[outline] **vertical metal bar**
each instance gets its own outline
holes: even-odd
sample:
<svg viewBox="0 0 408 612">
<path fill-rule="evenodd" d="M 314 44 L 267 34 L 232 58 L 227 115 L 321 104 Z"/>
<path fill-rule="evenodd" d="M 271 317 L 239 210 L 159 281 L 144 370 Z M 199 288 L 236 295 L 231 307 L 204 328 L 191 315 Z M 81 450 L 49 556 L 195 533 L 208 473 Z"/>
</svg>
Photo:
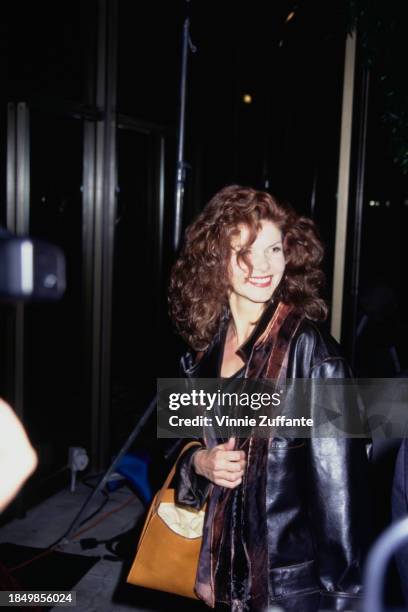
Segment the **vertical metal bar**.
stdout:
<svg viewBox="0 0 408 612">
<path fill-rule="evenodd" d="M 184 23 L 183 32 L 182 57 L 181 83 L 180 86 L 180 105 L 179 128 L 178 151 L 176 179 L 175 209 L 174 232 L 174 250 L 178 249 L 180 239 L 182 223 L 185 175 L 184 152 L 184 140 L 185 120 L 186 98 L 187 62 L 188 56 L 189 34 L 189 19 L 187 18 Z"/>
<path fill-rule="evenodd" d="M 150 231 L 153 236 L 153 261 L 155 278 L 154 297 L 154 303 L 152 313 L 154 326 L 158 329 L 160 325 L 160 318 L 162 315 L 162 298 L 163 294 L 162 279 L 163 260 L 164 214 L 165 180 L 165 138 L 164 134 L 159 132 L 151 135 L 150 139 L 152 140 L 153 148 L 152 164 L 153 168 L 152 182 L 154 186 L 153 193 L 151 227 Z"/>
<path fill-rule="evenodd" d="M 357 323 L 358 307 L 358 298 L 360 279 L 360 267 L 361 245 L 362 224 L 364 200 L 365 174 L 366 158 L 366 145 L 368 121 L 369 87 L 370 89 L 370 74 L 368 69 L 364 69 L 362 79 L 361 106 L 362 109 L 360 119 L 358 145 L 357 172 L 356 204 L 354 220 L 353 247 L 352 275 L 351 292 L 352 301 L 351 342 L 351 354 L 350 359 L 352 368 L 354 368 L 356 359 Z"/>
<path fill-rule="evenodd" d="M 82 288 L 84 316 L 83 321 L 84 325 L 83 330 L 83 387 L 85 391 L 84 405 L 91 407 L 90 414 L 91 416 L 89 426 L 92 462 L 94 462 L 94 456 L 95 442 L 92 437 L 95 418 L 95 409 L 92 389 L 94 374 L 92 370 L 94 354 L 92 326 L 93 316 L 93 263 L 94 241 L 94 216 L 95 194 L 95 166 L 96 126 L 95 122 L 84 121 L 83 128 L 84 143 L 83 148 L 83 176 L 82 199 L 83 208 L 82 215 L 82 261 L 83 269 L 82 276 L 83 284 Z"/>
<path fill-rule="evenodd" d="M 29 140 L 29 110 L 26 104 L 21 102 L 17 108 L 17 145 L 16 150 L 17 164 L 16 197 L 16 223 L 15 230 L 17 234 L 21 235 L 29 233 L 29 215 L 30 193 L 30 163 Z"/>
<path fill-rule="evenodd" d="M 7 144 L 7 214 L 6 223 L 8 231 L 19 234 L 28 233 L 29 222 L 30 174 L 29 127 L 29 113 L 27 105 L 23 103 L 18 104 L 16 112 L 15 104 L 11 103 L 8 105 Z M 12 405 L 19 418 L 23 420 L 24 414 L 24 304 L 16 304 L 7 323 L 7 347 L 8 351 L 7 376 L 7 399 Z M 24 501 L 21 493 L 17 501 L 16 511 L 18 516 L 22 517 L 24 513 Z"/>
<path fill-rule="evenodd" d="M 101 366 L 101 330 L 102 326 L 101 317 L 102 289 L 102 247 L 103 201 L 104 151 L 105 119 L 97 122 L 95 129 L 95 138 L 94 147 L 95 163 L 94 195 L 92 221 L 93 225 L 92 260 L 92 268 L 89 279 L 92 284 L 92 308 L 91 317 L 92 331 L 91 354 L 91 459 L 93 469 L 101 469 L 100 436 L 100 388 Z M 98 108 L 105 109 L 106 69 L 106 58 L 107 0 L 99 0 L 98 6 L 97 62 L 96 85 L 96 103 Z"/>
<path fill-rule="evenodd" d="M 116 101 L 117 79 L 117 34 L 118 4 L 117 0 L 108 0 L 107 9 L 107 43 L 105 104 L 104 167 L 103 221 L 102 230 L 103 265 L 102 320 L 101 335 L 102 339 L 100 401 L 101 410 L 100 433 L 100 464 L 104 464 L 109 448 L 109 428 L 111 397 L 111 334 L 112 312 L 113 276 L 116 207 L 116 180 L 117 176 L 116 167 Z"/>
<path fill-rule="evenodd" d="M 14 231 L 19 235 L 29 234 L 30 177 L 29 122 L 29 111 L 26 103 L 19 103 L 17 107 L 16 136 L 16 178 L 15 221 Z M 20 419 L 23 419 L 24 401 L 24 304 L 18 303 L 15 307 L 15 333 L 14 388 L 13 406 Z"/>
<path fill-rule="evenodd" d="M 349 196 L 352 126 L 356 48 L 356 32 L 347 37 L 345 49 L 345 58 L 343 92 L 341 130 L 338 187 L 335 245 L 332 302 L 331 334 L 339 341 L 341 340 L 344 281 L 346 239 Z"/>
<path fill-rule="evenodd" d="M 7 210 L 6 221 L 7 229 L 11 232 L 15 232 L 16 224 L 16 150 L 16 115 L 15 106 L 12 102 L 8 104 L 7 127 Z"/>
<path fill-rule="evenodd" d="M 164 214 L 165 182 L 165 139 L 162 134 L 159 138 L 159 178 L 158 176 L 159 183 L 157 203 L 157 255 L 158 259 L 157 268 L 157 281 L 159 289 L 158 296 L 160 295 L 160 289 L 162 286 L 163 250 Z"/>
<path fill-rule="evenodd" d="M 86 137 L 88 142 L 86 152 L 88 161 L 84 161 L 84 172 L 91 172 L 93 178 L 84 183 L 87 206 L 84 234 L 88 243 L 87 263 L 88 267 L 87 274 L 88 289 L 86 295 L 88 307 L 88 320 L 91 324 L 91 433 L 91 449 L 92 465 L 94 469 L 101 469 L 104 465 L 109 445 L 109 423 L 111 399 L 110 392 L 110 363 L 114 241 L 116 209 L 116 107 L 117 41 L 117 0 L 98 0 L 98 32 L 96 90 L 96 105 L 104 111 L 103 119 L 98 121 L 92 132 L 91 124 L 86 127 Z"/>
<path fill-rule="evenodd" d="M 10 232 L 15 233 L 16 225 L 16 177 L 17 173 L 16 162 L 16 150 L 17 146 L 16 141 L 16 109 L 14 103 L 9 103 L 7 109 L 7 197 L 6 220 L 6 227 Z M 6 322 L 6 353 L 7 357 L 6 364 L 6 388 L 5 399 L 12 405 L 14 405 L 15 391 L 16 386 L 15 377 L 16 345 L 16 330 L 15 325 L 16 313 L 16 309 L 10 309 Z"/>
<path fill-rule="evenodd" d="M 82 371 L 83 406 L 90 406 L 90 413 L 85 413 L 82 428 L 86 428 L 90 443 L 91 464 L 93 468 L 96 463 L 96 438 L 97 406 L 95 406 L 94 382 L 96 378 L 92 369 L 95 357 L 93 328 L 94 304 L 93 300 L 94 260 L 94 232 L 96 153 L 96 121 L 83 120 L 83 168 L 82 191 L 82 296 L 83 318 L 83 348 Z M 99 30 L 98 25 L 91 29 L 86 38 L 85 93 L 85 101 L 91 107 L 96 104 L 96 67 L 97 37 Z M 90 8 L 81 2 L 81 17 L 84 22 L 90 18 Z M 99 12 L 94 15 L 98 24 Z"/>
</svg>

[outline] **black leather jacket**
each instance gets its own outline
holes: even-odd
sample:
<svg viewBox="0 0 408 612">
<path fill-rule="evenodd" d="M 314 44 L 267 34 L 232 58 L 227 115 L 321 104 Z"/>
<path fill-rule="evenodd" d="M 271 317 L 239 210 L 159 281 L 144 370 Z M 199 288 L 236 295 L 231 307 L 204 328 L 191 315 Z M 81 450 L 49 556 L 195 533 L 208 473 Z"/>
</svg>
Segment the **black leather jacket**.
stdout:
<svg viewBox="0 0 408 612">
<path fill-rule="evenodd" d="M 344 438 L 272 439 L 267 456 L 266 502 L 268 577 L 267 596 L 269 605 L 280 605 L 285 611 L 310 612 L 320 610 L 357 610 L 360 598 L 362 565 L 370 538 L 369 471 L 365 440 Z M 351 376 L 349 368 L 341 354 L 337 343 L 320 324 L 304 319 L 300 324 L 290 345 L 287 378 L 347 378 Z M 179 463 L 176 480 L 177 502 L 197 509 L 202 507 L 211 488 L 209 481 L 195 473 L 192 461 L 196 448 L 191 448 Z M 184 376 L 198 378 L 219 377 L 224 338 L 221 333 L 198 363 L 191 354 L 186 354 L 182 360 Z M 252 357 L 255 343 L 271 316 L 271 306 L 264 314 L 251 337 L 241 349 L 241 354 L 247 363 Z M 233 610 L 261 610 L 254 601 L 252 607 L 231 606 Z"/>
</svg>

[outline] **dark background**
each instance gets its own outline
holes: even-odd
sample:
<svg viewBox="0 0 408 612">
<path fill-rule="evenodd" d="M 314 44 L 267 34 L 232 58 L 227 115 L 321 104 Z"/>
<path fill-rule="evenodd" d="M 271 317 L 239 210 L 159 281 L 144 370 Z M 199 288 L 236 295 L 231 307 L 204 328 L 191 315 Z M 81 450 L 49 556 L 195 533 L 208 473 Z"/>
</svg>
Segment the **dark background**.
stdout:
<svg viewBox="0 0 408 612">
<path fill-rule="evenodd" d="M 177 375 L 179 355 L 185 347 L 173 332 L 167 315 L 166 292 L 169 270 L 175 258 L 171 240 L 174 218 L 174 189 L 178 124 L 182 26 L 187 14 L 191 18 L 191 38 L 198 51 L 189 55 L 185 159 L 189 163 L 183 221 L 186 226 L 216 190 L 229 183 L 247 184 L 274 193 L 317 222 L 326 247 L 327 299 L 331 301 L 345 37 L 359 14 L 355 2 L 338 1 L 216 2 L 81 0 L 4 3 L 0 29 L 0 72 L 2 76 L 0 115 L 0 208 L 2 224 L 7 224 L 7 104 L 25 102 L 29 109 L 30 167 L 29 234 L 61 245 L 67 257 L 68 290 L 60 304 L 30 304 L 25 311 L 23 420 L 40 457 L 40 466 L 26 493 L 43 490 L 66 466 L 69 445 L 89 448 L 94 466 L 102 468 L 123 442 L 154 393 L 156 377 Z M 353 161 L 362 144 L 366 153 L 363 176 L 364 195 L 361 250 L 357 260 L 348 244 L 342 344 L 358 375 L 395 376 L 407 366 L 407 285 L 406 281 L 408 196 L 404 160 L 406 120 L 401 110 L 405 93 L 406 11 L 404 1 L 393 4 L 392 11 L 382 2 L 359 20 L 358 54 L 353 132 Z M 117 44 L 116 73 L 116 143 L 111 155 L 117 169 L 114 211 L 108 230 L 113 232 L 113 252 L 102 264 L 102 277 L 114 266 L 104 303 L 112 305 L 111 315 L 102 304 L 100 326 L 89 313 L 100 307 L 92 280 L 96 249 L 87 224 L 98 211 L 84 207 L 84 172 L 86 135 L 90 123 L 97 127 L 105 122 L 108 94 L 98 100 L 96 81 L 101 62 L 98 19 L 102 9 L 117 7 L 117 23 L 108 25 Z M 2 305 L 2 395 L 12 400 L 9 386 L 14 367 L 8 348 L 13 331 L 13 306 Z M 158 231 L 159 213 L 156 209 L 158 141 L 164 138 L 164 201 L 162 240 Z M 369 74 L 367 138 L 362 141 L 360 130 L 363 74 Z M 364 331 L 356 342 L 351 285 L 358 269 L 358 323 L 367 315 Z M 350 237 L 355 229 L 354 207 L 357 178 L 353 170 L 350 191 Z M 142 448 L 156 448 L 154 422 L 137 443 Z M 102 345 L 97 356 L 90 348 L 95 338 L 112 331 L 111 343 Z M 95 387 L 106 390 L 95 400 Z M 242 101 L 245 94 L 252 96 L 251 105 Z"/>
</svg>

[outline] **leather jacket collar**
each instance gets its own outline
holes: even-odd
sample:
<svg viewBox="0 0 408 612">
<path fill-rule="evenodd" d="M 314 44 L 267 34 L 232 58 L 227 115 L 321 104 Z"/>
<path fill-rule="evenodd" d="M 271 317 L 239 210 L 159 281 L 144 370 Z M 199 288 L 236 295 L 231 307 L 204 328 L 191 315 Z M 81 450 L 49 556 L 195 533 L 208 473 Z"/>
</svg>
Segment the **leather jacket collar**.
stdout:
<svg viewBox="0 0 408 612">
<path fill-rule="evenodd" d="M 243 345 L 238 349 L 238 353 L 246 364 L 248 362 L 252 354 L 253 349 L 260 339 L 267 327 L 279 303 L 278 300 L 273 299 L 268 303 L 252 333 Z"/>
<path fill-rule="evenodd" d="M 220 374 L 223 355 L 223 349 L 230 319 L 229 317 L 222 320 L 218 331 L 209 347 L 202 356 L 201 359 L 193 358 L 192 353 L 187 354 L 183 367 L 184 373 L 187 377 L 202 378 L 219 378 Z M 277 300 L 272 299 L 266 306 L 262 314 L 250 336 L 238 350 L 238 352 L 245 364 L 248 364 L 254 348 L 258 344 L 260 348 L 263 342 L 259 342 L 271 319 L 279 303 Z"/>
</svg>

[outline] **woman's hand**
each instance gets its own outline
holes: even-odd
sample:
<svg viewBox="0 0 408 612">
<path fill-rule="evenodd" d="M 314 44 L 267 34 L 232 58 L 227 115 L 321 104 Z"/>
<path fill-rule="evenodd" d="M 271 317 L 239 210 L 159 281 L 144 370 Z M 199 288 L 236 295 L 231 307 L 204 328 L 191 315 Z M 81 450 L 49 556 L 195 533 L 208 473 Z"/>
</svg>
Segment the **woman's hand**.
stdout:
<svg viewBox="0 0 408 612">
<path fill-rule="evenodd" d="M 233 450 L 235 442 L 235 438 L 230 438 L 227 442 L 216 446 L 211 449 L 202 449 L 194 453 L 193 462 L 196 473 L 206 478 L 217 485 L 229 488 L 234 488 L 241 484 L 246 462 L 245 452 L 241 450 Z"/>
<path fill-rule="evenodd" d="M 20 488 L 26 480 L 34 471 L 38 462 L 37 456 L 20 421 L 10 406 L 0 399 L 0 512 L 4 509 L 17 493 Z"/>
</svg>

